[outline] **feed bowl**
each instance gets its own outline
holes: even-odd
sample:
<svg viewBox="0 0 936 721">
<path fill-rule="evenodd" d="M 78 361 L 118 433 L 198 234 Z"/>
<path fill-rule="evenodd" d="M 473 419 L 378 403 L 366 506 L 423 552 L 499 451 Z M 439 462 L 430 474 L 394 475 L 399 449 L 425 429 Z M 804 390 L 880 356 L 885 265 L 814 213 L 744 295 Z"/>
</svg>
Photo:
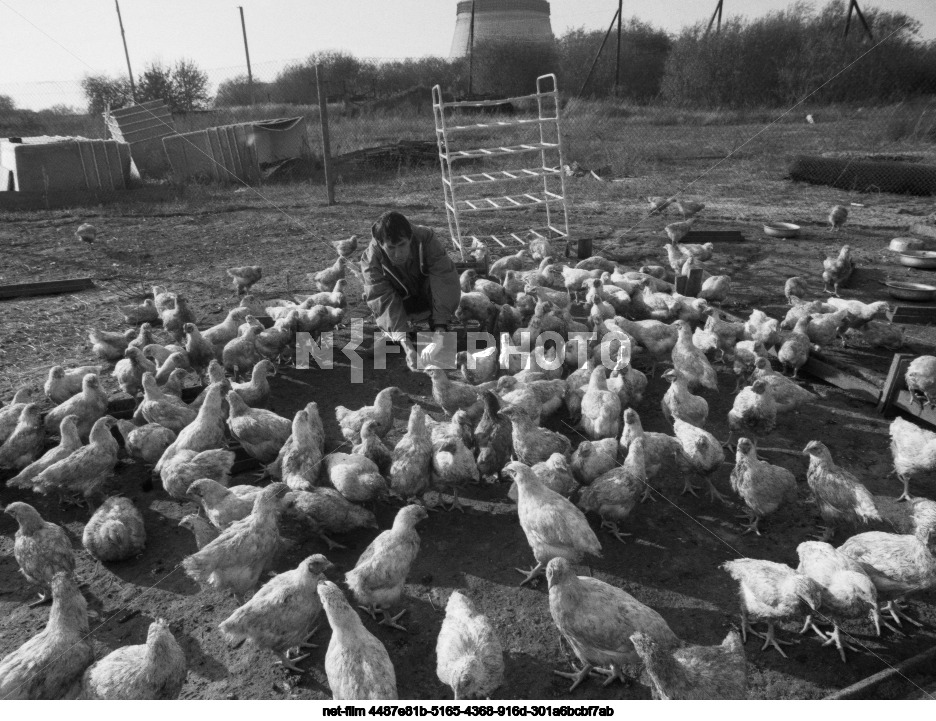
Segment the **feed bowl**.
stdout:
<svg viewBox="0 0 936 721">
<path fill-rule="evenodd" d="M 900 253 L 900 263 L 905 266 L 921 268 L 936 268 L 936 251 L 916 250 L 918 251 L 906 251 Z"/>
<path fill-rule="evenodd" d="M 800 226 L 795 224 L 782 222 L 776 222 L 764 225 L 764 232 L 768 235 L 781 238 L 790 238 L 797 237 L 801 230 Z"/>
<path fill-rule="evenodd" d="M 892 297 L 903 300 L 916 301 L 928 301 L 933 299 L 936 294 L 936 286 L 917 283 L 898 281 L 888 281 L 884 284 L 889 288 L 889 292 Z"/>
<path fill-rule="evenodd" d="M 896 252 L 901 252 L 923 250 L 924 248 L 924 244 L 922 240 L 910 237 L 896 237 L 890 241 L 889 249 Z"/>
</svg>

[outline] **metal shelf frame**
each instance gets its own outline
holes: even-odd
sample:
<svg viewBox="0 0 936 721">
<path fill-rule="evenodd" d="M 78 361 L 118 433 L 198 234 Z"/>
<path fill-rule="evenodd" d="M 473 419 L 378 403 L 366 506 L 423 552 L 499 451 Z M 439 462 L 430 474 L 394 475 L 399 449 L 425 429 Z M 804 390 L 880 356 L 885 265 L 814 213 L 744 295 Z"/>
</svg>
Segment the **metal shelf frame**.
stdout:
<svg viewBox="0 0 936 721">
<path fill-rule="evenodd" d="M 534 240 L 569 240 L 567 195 L 565 180 L 558 87 L 555 74 L 537 77 L 535 94 L 501 100 L 445 102 L 439 85 L 432 88 L 434 114 L 445 206 L 452 242 L 464 262 L 473 240 L 506 248 L 524 247 Z M 468 219 L 480 213 L 489 218 L 496 212 L 523 210 L 534 211 L 537 216 L 532 228 L 509 227 L 495 234 L 485 233 L 469 228 Z M 497 106 L 508 103 L 536 106 L 536 116 L 472 123 L 454 117 L 459 110 Z M 473 170 L 467 173 L 464 167 L 456 169 L 460 161 L 480 162 L 499 157 L 529 157 L 538 153 L 540 164 L 508 169 Z M 470 131 L 499 134 L 504 144 L 488 141 L 481 147 L 471 147 Z M 453 136 L 459 136 L 463 142 L 458 146 Z M 539 180 L 540 189 L 533 189 Z"/>
</svg>

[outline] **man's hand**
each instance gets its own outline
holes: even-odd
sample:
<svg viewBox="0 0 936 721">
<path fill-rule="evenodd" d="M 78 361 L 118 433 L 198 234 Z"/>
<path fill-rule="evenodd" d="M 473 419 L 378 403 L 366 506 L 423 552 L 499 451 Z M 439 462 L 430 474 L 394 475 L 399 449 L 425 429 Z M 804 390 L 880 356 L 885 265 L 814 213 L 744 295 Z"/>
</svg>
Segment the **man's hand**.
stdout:
<svg viewBox="0 0 936 721">
<path fill-rule="evenodd" d="M 416 372 L 416 371 L 420 370 L 418 366 L 418 354 L 415 346 L 409 338 L 406 338 L 401 344 L 404 351 L 407 365 L 410 371 Z"/>
</svg>

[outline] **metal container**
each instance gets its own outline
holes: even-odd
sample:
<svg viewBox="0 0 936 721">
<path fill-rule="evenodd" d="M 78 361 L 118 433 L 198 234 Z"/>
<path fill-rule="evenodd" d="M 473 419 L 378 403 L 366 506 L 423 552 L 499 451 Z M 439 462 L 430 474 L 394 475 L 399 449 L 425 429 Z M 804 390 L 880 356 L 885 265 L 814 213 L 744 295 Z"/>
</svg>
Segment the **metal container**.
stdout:
<svg viewBox="0 0 936 721">
<path fill-rule="evenodd" d="M 886 281 L 885 285 L 889 288 L 889 292 L 892 297 L 903 300 L 914 301 L 931 301 L 936 295 L 936 286 L 933 286 L 917 283 L 898 281 Z"/>
<path fill-rule="evenodd" d="M 797 237 L 801 230 L 800 226 L 795 224 L 782 222 L 777 222 L 764 225 L 764 232 L 768 235 L 781 238 L 790 238 Z"/>
<path fill-rule="evenodd" d="M 924 242 L 919 239 L 911 237 L 898 237 L 891 240 L 889 245 L 889 249 L 896 252 L 902 252 L 922 250 L 924 249 Z"/>
<path fill-rule="evenodd" d="M 929 251 L 921 250 L 919 251 L 907 251 L 899 253 L 901 265 L 920 268 L 936 268 L 936 251 Z"/>
</svg>

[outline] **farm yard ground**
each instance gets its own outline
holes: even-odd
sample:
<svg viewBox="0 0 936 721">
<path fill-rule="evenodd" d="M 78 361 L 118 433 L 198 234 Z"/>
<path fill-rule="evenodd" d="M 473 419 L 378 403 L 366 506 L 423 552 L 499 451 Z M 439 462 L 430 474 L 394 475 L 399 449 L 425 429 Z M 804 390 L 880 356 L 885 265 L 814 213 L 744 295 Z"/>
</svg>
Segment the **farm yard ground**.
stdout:
<svg viewBox="0 0 936 721">
<path fill-rule="evenodd" d="M 162 283 L 187 296 L 199 314 L 201 328 L 218 321 L 235 302 L 223 269 L 247 263 L 263 265 L 264 278 L 253 290 L 267 299 L 308 288 L 303 275 L 335 260 L 329 241 L 368 233 L 370 223 L 386 208 L 398 208 L 417 222 L 446 228 L 436 173 L 405 173 L 339 187 L 339 204 L 325 208 L 320 187 L 292 185 L 249 190 L 189 189 L 182 200 L 169 204 L 7 214 L 0 218 L 0 283 L 91 275 L 99 289 L 75 295 L 2 301 L 0 311 L 0 398 L 25 385 L 39 393 L 49 366 L 89 362 L 88 327 L 121 328 L 118 294 L 132 285 Z M 656 478 L 662 499 L 638 506 L 625 526 L 634 535 L 623 544 L 602 532 L 603 558 L 579 570 L 621 587 L 662 614 L 678 636 L 697 644 L 718 644 L 739 618 L 736 588 L 719 564 L 744 555 L 796 564 L 795 546 L 815 533 L 820 521 L 805 484 L 806 457 L 798 453 L 812 439 L 825 441 L 837 462 L 854 472 L 879 499 L 883 515 L 897 528 L 907 529 L 906 506 L 895 502 L 900 486 L 891 473 L 886 419 L 844 392 L 808 378 L 803 383 L 822 400 L 781 422 L 761 443 L 766 459 L 792 469 L 800 483 L 798 503 L 767 519 L 764 537 L 740 534 L 737 501 L 730 508 L 680 494 L 681 478 Z M 545 580 L 520 589 L 518 569 L 533 561 L 508 496 L 506 484 L 467 489 L 465 514 L 434 513 L 418 528 L 423 544 L 408 578 L 405 596 L 407 634 L 363 621 L 384 642 L 395 665 L 400 698 L 451 698 L 435 676 L 435 642 L 449 591 L 464 588 L 494 623 L 506 653 L 505 682 L 495 699 L 649 699 L 645 684 L 603 687 L 594 679 L 568 695 L 568 681 L 552 674 L 571 662 L 549 615 Z M 717 244 L 711 266 L 732 275 L 733 291 L 726 309 L 743 315 L 750 309 L 783 306 L 782 282 L 791 274 L 809 277 L 813 297 L 821 292 L 821 258 L 849 242 L 855 253 L 859 271 L 844 296 L 868 301 L 884 298 L 884 277 L 924 280 L 926 271 L 906 271 L 886 249 L 889 240 L 932 211 L 932 200 L 884 195 L 865 196 L 783 181 L 781 168 L 744 160 L 708 173 L 703 190 L 698 184 L 685 193 L 708 205 L 696 228 L 742 230 L 746 242 Z M 300 677 L 273 666 L 273 655 L 246 646 L 231 650 L 216 628 L 237 606 L 231 596 L 199 591 L 177 564 L 196 548 L 191 534 L 176 523 L 195 507 L 170 500 L 160 489 L 144 491 L 148 471 L 132 464 L 120 466 L 109 490 L 127 494 L 145 514 L 148 547 L 137 560 L 104 566 L 78 551 L 78 572 L 95 618 L 91 623 L 98 656 L 119 646 L 142 642 L 151 618 L 167 618 L 188 659 L 190 671 L 183 698 L 330 698 L 322 663 L 330 630 L 324 624 Z M 835 650 L 808 636 L 788 649 L 789 659 L 747 641 L 751 699 L 816 699 L 927 649 L 936 641 L 936 597 L 922 594 L 908 604 L 910 614 L 925 624 L 905 637 L 874 638 L 870 623 L 847 624 L 845 628 L 866 650 L 841 663 Z M 703 168 L 690 165 L 618 183 L 570 178 L 571 225 L 575 233 L 637 265 L 663 262 L 663 218 L 645 218 L 644 195 L 669 193 Z M 367 405 L 381 388 L 396 384 L 439 419 L 428 376 L 406 372 L 402 359 L 391 357 L 387 370 L 366 369 L 363 384 L 351 384 L 340 358 L 333 371 L 284 369 L 273 380 L 272 409 L 289 418 L 310 400 L 317 400 L 325 423 L 327 452 L 342 442 L 332 407 Z M 12 555 L 13 521 L 0 515 L 0 657 L 44 627 L 49 607 L 27 608 L 35 591 L 22 580 Z M 296 541 L 275 564 L 277 572 L 292 568 L 305 556 L 323 551 L 338 568 L 328 575 L 339 581 L 374 535 L 365 531 L 340 539 L 348 549 L 333 551 L 287 527 L 284 534 Z M 734 379 L 729 369 L 719 368 L 719 394 L 708 393 L 710 431 L 724 439 Z M 53 502 L 29 496 L 43 516 L 66 527 L 78 548 L 87 510 L 62 510 Z M 639 410 L 645 430 L 669 431 L 659 407 L 666 384 L 656 375 Z M 835 352 L 884 379 L 891 353 L 860 348 Z M 790 241 L 766 238 L 762 223 L 780 219 L 803 225 L 803 237 Z M 905 326 L 910 352 L 933 352 L 936 335 L 931 327 Z M 832 203 L 858 201 L 843 231 L 827 232 L 825 217 Z M 95 223 L 104 241 L 89 247 L 73 239 L 74 228 L 84 221 Z M 906 698 L 914 688 L 906 681 L 877 687 L 875 698 Z M 397 404 L 389 444 L 402 436 L 410 408 Z M 546 425 L 581 441 L 560 415 Z M 388 528 L 396 508 L 377 506 L 378 524 Z M 729 496 L 727 463 L 716 478 L 716 486 Z M 936 488 L 920 480 L 911 490 L 931 496 Z M 0 488 L 3 505 L 24 495 Z M 798 624 L 783 625 L 783 638 L 794 638 Z M 365 317 L 365 307 L 357 302 L 351 315 Z"/>
</svg>

